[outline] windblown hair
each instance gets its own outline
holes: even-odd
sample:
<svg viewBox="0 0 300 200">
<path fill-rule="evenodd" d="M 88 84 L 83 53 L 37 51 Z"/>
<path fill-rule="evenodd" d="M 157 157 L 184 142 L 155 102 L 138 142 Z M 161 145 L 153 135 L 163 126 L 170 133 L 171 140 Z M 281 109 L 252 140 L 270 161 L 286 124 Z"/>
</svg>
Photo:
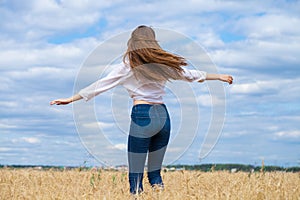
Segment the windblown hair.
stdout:
<svg viewBox="0 0 300 200">
<path fill-rule="evenodd" d="M 125 63 L 129 61 L 128 65 L 129 64 L 135 75 L 140 75 L 154 81 L 161 81 L 176 80 L 183 79 L 182 74 L 183 70 L 180 66 L 186 66 L 187 64 L 186 60 L 182 57 L 168 52 L 162 49 L 158 43 L 155 37 L 155 33 L 153 29 L 149 27 L 143 25 L 138 27 L 133 31 L 129 40 L 127 44 L 128 48 L 126 52 L 123 57 L 123 62 Z"/>
</svg>

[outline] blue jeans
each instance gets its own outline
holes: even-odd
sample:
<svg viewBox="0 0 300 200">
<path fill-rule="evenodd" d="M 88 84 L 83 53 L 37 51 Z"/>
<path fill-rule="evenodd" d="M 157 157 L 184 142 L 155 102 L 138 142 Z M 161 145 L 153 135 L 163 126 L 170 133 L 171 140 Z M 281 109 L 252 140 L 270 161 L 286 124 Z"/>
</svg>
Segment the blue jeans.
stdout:
<svg viewBox="0 0 300 200">
<path fill-rule="evenodd" d="M 170 135 L 170 120 L 168 112 L 166 106 L 163 104 L 157 104 L 153 105 L 145 104 L 139 104 L 132 107 L 131 120 L 129 135 L 128 138 L 128 154 L 129 174 L 130 192 L 135 193 L 143 191 L 143 186 L 142 182 L 143 178 L 145 162 L 148 153 L 148 157 L 147 172 L 149 181 L 152 186 L 157 185 L 163 186 L 163 182 L 160 173 L 163 160 L 169 139 Z"/>
</svg>

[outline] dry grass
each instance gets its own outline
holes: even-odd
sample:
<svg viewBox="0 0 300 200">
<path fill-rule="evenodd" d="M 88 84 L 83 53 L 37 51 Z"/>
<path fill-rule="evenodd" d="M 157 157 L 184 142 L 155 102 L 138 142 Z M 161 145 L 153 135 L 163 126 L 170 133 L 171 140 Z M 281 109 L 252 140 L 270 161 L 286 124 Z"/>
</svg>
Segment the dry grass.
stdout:
<svg viewBox="0 0 300 200">
<path fill-rule="evenodd" d="M 162 174 L 165 183 L 165 187 L 164 191 L 154 191 L 147 182 L 146 176 L 144 179 L 144 186 L 145 192 L 136 198 L 139 199 L 178 199 L 182 200 L 191 199 L 247 199 L 300 200 L 300 173 L 294 173 L 277 172 L 267 173 L 253 173 L 251 174 L 243 172 L 234 173 L 224 172 L 213 172 L 185 171 L 177 171 L 175 172 L 166 172 Z M 128 199 L 132 198 L 128 191 L 129 187 L 127 173 L 123 172 L 92 170 L 87 171 L 69 170 L 62 171 L 52 170 L 16 169 L 0 169 L 0 199 L 41 199 L 45 200 L 50 199 L 96 199 L 100 200 L 105 199 Z"/>
</svg>

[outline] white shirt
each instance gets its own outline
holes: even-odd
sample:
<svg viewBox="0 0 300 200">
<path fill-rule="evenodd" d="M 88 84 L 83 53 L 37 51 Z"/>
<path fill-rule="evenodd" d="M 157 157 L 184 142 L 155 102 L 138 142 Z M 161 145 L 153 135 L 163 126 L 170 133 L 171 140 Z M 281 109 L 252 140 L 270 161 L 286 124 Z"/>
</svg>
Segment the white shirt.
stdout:
<svg viewBox="0 0 300 200">
<path fill-rule="evenodd" d="M 87 101 L 95 96 L 108 90 L 116 86 L 121 85 L 126 88 L 128 92 L 130 97 L 134 100 L 143 100 L 148 102 L 157 103 L 163 103 L 163 96 L 165 93 L 164 87 L 165 88 L 166 81 L 155 82 L 144 79 L 137 79 L 133 73 L 130 66 L 122 62 L 114 67 L 114 69 L 105 77 L 93 83 L 87 87 L 79 91 L 79 95 L 83 97 Z M 198 81 L 204 81 L 206 78 L 206 72 L 202 71 L 194 70 L 189 70 L 183 67 L 183 75 L 189 82 Z"/>
</svg>

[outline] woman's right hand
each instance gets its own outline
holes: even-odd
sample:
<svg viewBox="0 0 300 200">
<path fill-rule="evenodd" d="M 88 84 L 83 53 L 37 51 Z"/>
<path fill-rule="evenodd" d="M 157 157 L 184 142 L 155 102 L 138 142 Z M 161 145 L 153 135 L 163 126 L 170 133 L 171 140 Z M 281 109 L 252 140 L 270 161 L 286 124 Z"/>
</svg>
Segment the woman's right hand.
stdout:
<svg viewBox="0 0 300 200">
<path fill-rule="evenodd" d="M 50 102 L 50 105 L 55 105 L 53 104 L 58 105 L 64 105 L 68 104 L 72 102 L 72 99 L 70 98 L 65 98 L 61 99 L 57 99 Z"/>
</svg>

